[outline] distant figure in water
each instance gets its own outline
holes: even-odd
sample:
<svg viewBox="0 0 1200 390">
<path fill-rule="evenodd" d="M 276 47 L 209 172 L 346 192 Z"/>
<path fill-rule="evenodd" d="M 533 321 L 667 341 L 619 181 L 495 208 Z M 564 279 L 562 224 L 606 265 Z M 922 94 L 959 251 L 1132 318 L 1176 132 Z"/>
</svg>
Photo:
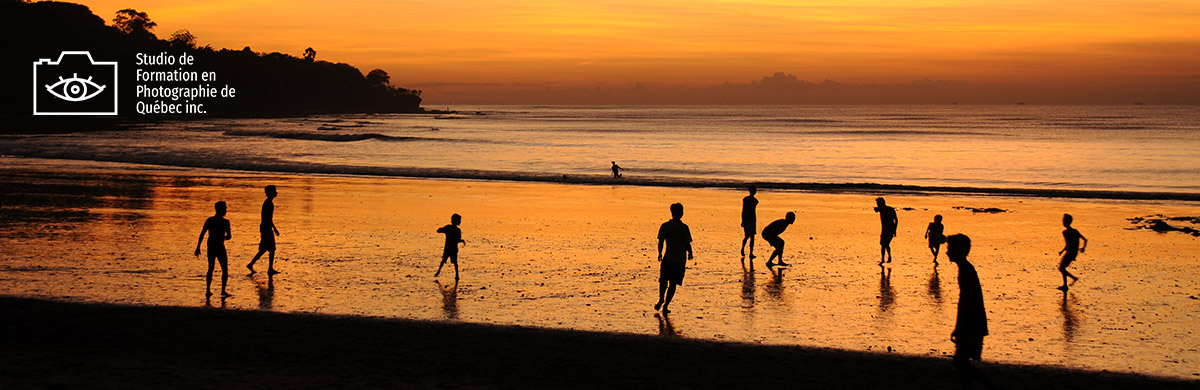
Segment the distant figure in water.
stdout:
<svg viewBox="0 0 1200 390">
<path fill-rule="evenodd" d="M 225 217 L 227 210 L 225 201 L 219 201 L 215 203 L 215 215 L 206 219 L 199 237 L 194 255 L 199 256 L 201 252 L 200 245 L 204 240 L 204 235 L 208 233 L 207 249 L 208 269 L 206 279 L 206 296 L 212 296 L 211 287 L 214 268 L 214 261 L 219 261 L 222 270 L 221 287 L 221 297 L 231 296 L 226 291 L 228 275 L 228 258 L 224 242 L 231 239 L 230 222 Z"/>
<path fill-rule="evenodd" d="M 1062 257 L 1059 268 L 1064 284 L 1057 289 L 1068 292 L 1067 278 L 1069 277 L 1074 281 L 1078 281 L 1077 277 L 1069 273 L 1066 268 L 1076 259 L 1078 254 L 1085 251 L 1087 244 L 1087 239 L 1077 230 L 1071 227 L 1074 218 L 1069 214 L 1064 214 L 1062 223 L 1066 229 L 1062 232 L 1065 242 L 1065 246 L 1059 253 Z M 1082 239 L 1083 245 L 1079 246 Z"/>
<path fill-rule="evenodd" d="M 890 244 L 892 240 L 896 235 L 898 224 L 898 219 L 894 208 L 886 205 L 883 197 L 876 198 L 877 206 L 873 210 L 880 214 L 882 229 L 880 238 L 881 252 L 881 260 L 879 264 L 890 263 L 892 259 Z"/>
<path fill-rule="evenodd" d="M 253 266 L 261 257 L 265 253 L 269 253 L 269 260 L 268 275 L 273 275 L 279 273 L 273 266 L 276 248 L 275 236 L 281 235 L 273 223 L 273 215 L 274 207 L 273 200 L 277 195 L 277 190 L 275 185 L 269 185 L 264 188 L 266 199 L 262 204 L 261 214 L 260 231 L 261 239 L 259 245 L 259 251 L 246 266 L 252 275 L 256 272 Z"/>
<path fill-rule="evenodd" d="M 620 172 L 620 171 L 624 169 L 622 168 L 615 163 L 615 161 L 611 161 L 612 165 L 611 167 L 612 173 L 614 178 L 618 178 L 622 176 Z"/>
<path fill-rule="evenodd" d="M 947 256 L 950 260 L 958 265 L 958 282 L 960 295 L 958 304 L 956 324 L 950 338 L 956 345 L 954 364 L 960 371 L 964 388 L 971 388 L 973 382 L 977 380 L 989 389 L 993 387 L 980 370 L 972 364 L 970 360 L 981 360 L 981 354 L 984 337 L 988 335 L 986 313 L 984 306 L 980 282 L 976 270 L 967 259 L 971 245 L 969 237 L 959 234 L 948 237 Z"/>
<path fill-rule="evenodd" d="M 451 224 L 445 225 L 436 231 L 446 235 L 443 255 L 437 271 L 434 276 L 438 277 L 448 258 L 454 266 L 455 272 L 455 280 L 459 280 L 459 269 L 457 260 L 458 254 L 458 243 L 465 245 L 466 241 L 462 239 L 462 233 L 460 228 L 458 227 L 461 223 L 461 217 L 458 213 L 451 216 Z"/>
<path fill-rule="evenodd" d="M 785 219 L 779 219 L 769 224 L 763 229 L 762 234 L 763 238 L 775 249 L 769 257 L 766 266 L 771 267 L 775 265 L 784 266 L 789 266 L 783 260 L 784 241 L 779 237 L 786 229 L 790 225 L 794 223 L 796 217 L 794 212 L 789 212 L 785 215 Z M 771 262 L 778 257 L 777 265 Z"/>
<path fill-rule="evenodd" d="M 929 224 L 925 233 L 925 238 L 927 238 L 929 247 L 934 257 L 933 261 L 936 266 L 938 263 L 937 258 L 939 254 L 941 244 L 945 242 L 944 229 L 942 222 L 943 217 L 940 215 L 935 215 L 934 221 Z"/>
<path fill-rule="evenodd" d="M 682 285 L 686 267 L 686 261 L 693 258 L 692 241 L 689 227 L 680 220 L 683 215 L 683 206 L 679 203 L 670 204 L 672 219 L 662 224 L 658 233 L 658 260 L 661 264 L 659 282 L 659 300 L 654 306 L 655 311 L 661 309 L 663 314 L 670 313 L 669 306 L 675 293 L 677 286 Z M 667 247 L 664 253 L 664 243 Z"/>
<path fill-rule="evenodd" d="M 741 218 L 741 225 L 744 231 L 744 237 L 742 243 L 741 255 L 746 257 L 746 247 L 747 241 L 749 241 L 750 251 L 750 260 L 755 258 L 753 253 L 754 243 L 754 238 L 757 232 L 756 217 L 756 207 L 759 202 L 755 197 L 757 190 L 756 186 L 751 185 L 748 189 L 749 195 L 743 198 L 743 204 Z"/>
</svg>

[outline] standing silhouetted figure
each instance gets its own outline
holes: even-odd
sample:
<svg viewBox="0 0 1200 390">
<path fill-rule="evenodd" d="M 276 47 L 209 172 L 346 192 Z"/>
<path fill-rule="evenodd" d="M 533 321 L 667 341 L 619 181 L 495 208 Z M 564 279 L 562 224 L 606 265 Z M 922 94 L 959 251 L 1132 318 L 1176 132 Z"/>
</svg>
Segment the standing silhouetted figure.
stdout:
<svg viewBox="0 0 1200 390">
<path fill-rule="evenodd" d="M 273 266 L 276 248 L 275 236 L 281 235 L 273 223 L 273 215 L 274 207 L 273 200 L 277 195 L 277 188 L 273 185 L 269 185 L 264 188 L 266 199 L 262 205 L 261 213 L 260 232 L 261 237 L 258 252 L 246 266 L 252 274 L 256 272 L 253 267 L 255 263 L 259 260 L 264 253 L 269 253 L 268 257 L 269 259 L 268 275 L 273 275 L 279 273 Z"/>
<path fill-rule="evenodd" d="M 227 210 L 225 201 L 219 201 L 214 204 L 215 215 L 206 219 L 199 237 L 194 255 L 199 256 L 201 252 L 200 245 L 204 240 L 204 236 L 208 232 L 207 251 L 208 269 L 206 279 L 206 296 L 212 296 L 211 286 L 214 269 L 214 261 L 219 261 L 222 270 L 221 289 L 221 297 L 227 297 L 231 295 L 226 292 L 226 287 L 228 276 L 228 258 L 224 242 L 231 239 L 230 222 L 225 217 Z"/>
<path fill-rule="evenodd" d="M 1078 254 L 1085 251 L 1087 244 L 1087 239 L 1077 230 L 1071 227 L 1074 218 L 1069 214 L 1064 214 L 1062 223 L 1066 229 L 1062 232 L 1065 242 L 1065 246 L 1059 253 L 1062 257 L 1059 268 L 1058 267 L 1063 279 L 1063 285 L 1057 288 L 1066 292 L 1069 288 L 1067 282 L 1068 276 L 1074 281 L 1078 281 L 1077 277 L 1069 273 L 1066 268 L 1076 259 Z M 1083 245 L 1079 246 L 1082 239 Z"/>
<path fill-rule="evenodd" d="M 881 223 L 882 227 L 880 239 L 881 251 L 881 259 L 880 264 L 891 263 L 892 259 L 890 244 L 892 240 L 896 235 L 898 223 L 898 219 L 894 208 L 886 205 L 884 198 L 880 197 L 876 199 L 877 205 L 873 210 L 880 214 Z"/>
<path fill-rule="evenodd" d="M 618 178 L 622 176 L 620 172 L 620 170 L 624 170 L 622 168 L 615 163 L 615 161 L 611 161 L 612 165 L 611 167 L 612 173 L 614 178 Z"/>
<path fill-rule="evenodd" d="M 951 335 L 951 339 L 956 345 L 954 364 L 960 371 L 964 388 L 971 388 L 973 382 L 977 380 L 990 389 L 992 385 L 979 369 L 972 364 L 970 360 L 981 360 L 981 354 L 984 337 L 988 335 L 987 322 L 980 282 L 976 270 L 967 259 L 971 245 L 969 237 L 960 234 L 948 237 L 947 256 L 950 260 L 958 265 L 958 282 L 960 294 L 955 328 Z"/>
<path fill-rule="evenodd" d="M 774 248 L 766 263 L 767 268 L 777 264 L 772 264 L 772 260 L 778 258 L 777 266 L 788 266 L 782 259 L 784 246 L 785 242 L 778 236 L 786 230 L 786 228 L 794 222 L 796 217 L 794 212 L 788 212 L 784 219 L 777 220 L 769 224 L 763 229 L 762 234 L 763 238 Z"/>
<path fill-rule="evenodd" d="M 933 261 L 936 266 L 938 264 L 937 259 L 940 249 L 941 244 L 945 241 L 944 230 L 944 226 L 942 222 L 943 217 L 940 215 L 936 215 L 933 222 L 929 224 L 925 233 L 925 237 L 928 241 L 929 248 L 934 257 Z"/>
<path fill-rule="evenodd" d="M 664 314 L 670 313 L 669 306 L 677 287 L 683 283 L 686 266 L 686 261 L 693 258 L 692 245 L 692 239 L 689 227 L 680 220 L 683 214 L 683 206 L 679 203 L 670 204 L 672 219 L 662 224 L 658 233 L 658 260 L 661 264 L 659 282 L 659 300 L 654 306 L 655 310 L 661 309 Z M 667 247 L 664 253 L 664 243 Z"/>
<path fill-rule="evenodd" d="M 444 251 L 437 271 L 434 276 L 439 276 L 442 269 L 448 258 L 453 265 L 456 273 L 455 278 L 457 281 L 459 277 L 459 269 L 457 260 L 458 254 L 458 244 L 461 243 L 465 245 L 466 241 L 462 239 L 462 233 L 460 228 L 458 227 L 461 223 L 461 216 L 454 213 L 451 217 L 451 224 L 445 225 L 436 231 L 445 235 Z"/>
<path fill-rule="evenodd" d="M 750 247 L 750 259 L 756 258 L 753 253 L 754 243 L 754 238 L 757 232 L 756 217 L 756 207 L 759 202 L 755 197 L 757 190 L 756 186 L 751 185 L 748 189 L 749 195 L 743 198 L 743 204 L 741 218 L 741 225 L 744 231 L 744 237 L 742 243 L 741 255 L 746 257 L 746 245 L 748 240 Z"/>
</svg>

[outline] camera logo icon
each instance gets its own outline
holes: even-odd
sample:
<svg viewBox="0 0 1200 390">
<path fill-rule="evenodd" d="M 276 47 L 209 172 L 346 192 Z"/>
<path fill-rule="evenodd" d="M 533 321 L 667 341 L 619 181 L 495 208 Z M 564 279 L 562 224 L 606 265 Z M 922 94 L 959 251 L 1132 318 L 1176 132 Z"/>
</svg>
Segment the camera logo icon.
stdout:
<svg viewBox="0 0 1200 390">
<path fill-rule="evenodd" d="M 56 62 L 43 58 L 33 64 L 33 115 L 117 115 L 117 62 L 94 61 L 89 51 L 62 51 Z"/>
</svg>

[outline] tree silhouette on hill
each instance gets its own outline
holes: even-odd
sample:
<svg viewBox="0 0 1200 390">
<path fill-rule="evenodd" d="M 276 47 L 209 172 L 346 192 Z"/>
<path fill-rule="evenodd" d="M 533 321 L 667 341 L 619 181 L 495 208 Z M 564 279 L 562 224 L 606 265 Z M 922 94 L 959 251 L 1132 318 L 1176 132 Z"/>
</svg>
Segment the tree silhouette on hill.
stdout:
<svg viewBox="0 0 1200 390">
<path fill-rule="evenodd" d="M 137 66 L 133 64 L 137 53 L 180 55 L 185 51 L 195 57 L 194 65 L 185 70 L 216 72 L 218 79 L 210 83 L 218 88 L 226 84 L 237 89 L 236 98 L 204 100 L 205 108 L 209 115 L 231 117 L 260 116 L 282 116 L 337 113 L 385 113 L 422 112 L 420 91 L 391 86 L 386 72 L 369 77 L 351 65 L 315 60 L 316 51 L 308 47 L 302 58 L 280 53 L 258 53 L 247 47 L 240 50 L 215 49 L 208 45 L 198 46 L 198 38 L 186 30 L 177 30 L 166 41 L 155 37 L 153 30 L 157 25 L 147 13 L 131 9 L 118 10 L 111 26 L 84 5 L 49 1 L 31 3 L 9 0 L 0 0 L 0 45 L 6 53 L 0 57 L 0 71 L 12 76 L 11 85 L 33 85 L 30 64 L 43 58 L 56 59 L 63 50 L 88 50 L 97 61 L 119 61 L 117 94 L 121 116 L 136 117 L 135 105 L 138 101 L 135 92 Z M 32 118 L 32 104 L 28 87 L 0 89 L 0 115 Z M 168 87 L 191 87 L 190 83 L 166 83 Z M 96 118 L 81 118 L 92 122 Z"/>
<path fill-rule="evenodd" d="M 133 9 L 122 9 L 117 12 L 113 20 L 113 27 L 124 33 L 142 38 L 156 38 L 151 30 L 158 25 L 149 18 L 147 13 L 137 11 Z"/>
</svg>

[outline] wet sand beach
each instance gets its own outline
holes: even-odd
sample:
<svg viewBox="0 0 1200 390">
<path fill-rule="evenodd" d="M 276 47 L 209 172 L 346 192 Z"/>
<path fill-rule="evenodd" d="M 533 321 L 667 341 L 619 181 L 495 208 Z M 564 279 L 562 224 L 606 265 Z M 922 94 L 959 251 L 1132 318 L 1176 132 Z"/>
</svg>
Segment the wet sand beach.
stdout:
<svg viewBox="0 0 1200 390">
<path fill-rule="evenodd" d="M 790 387 L 833 388 L 958 389 L 957 374 L 947 359 L 788 346 L 766 346 L 671 337 L 571 331 L 505 326 L 192 308 L 145 307 L 67 303 L 0 297 L 0 334 L 5 353 L 0 355 L 0 385 L 7 389 L 42 388 L 590 388 L 688 388 L 693 389 Z M 1200 383 L 1134 375 L 998 364 L 981 365 L 1001 388 L 1112 389 L 1146 388 L 1165 389 L 1200 388 Z"/>
<path fill-rule="evenodd" d="M 548 330 L 476 327 L 477 324 L 620 333 L 624 336 L 586 335 L 599 340 L 630 340 L 663 333 L 691 341 L 655 341 L 655 348 L 721 348 L 764 350 L 740 368 L 791 356 L 796 347 L 841 349 L 841 357 L 888 351 L 918 366 L 933 366 L 927 387 L 954 386 L 956 375 L 948 364 L 957 293 L 955 265 L 944 260 L 934 268 L 922 233 L 935 214 L 945 216 L 946 233 L 966 233 L 974 242 L 971 260 L 979 270 L 991 333 L 984 344 L 985 371 L 1000 367 L 997 363 L 1144 374 L 1185 380 L 1200 377 L 1200 276 L 1195 236 L 1132 229 L 1129 218 L 1160 214 L 1167 217 L 1197 216 L 1195 201 L 1085 200 L 964 194 L 827 194 L 761 190 L 758 209 L 760 227 L 795 210 L 798 220 L 783 236 L 791 266 L 779 274 L 762 265 L 770 249 L 759 239 L 753 271 L 738 257 L 741 190 L 232 172 L 4 157 L 0 214 L 0 295 L 123 305 L 204 307 L 204 259 L 191 255 L 204 218 L 212 215 L 212 202 L 223 200 L 230 204 L 231 299 L 206 303 L 237 312 L 73 307 L 126 313 L 165 311 L 187 317 L 208 314 L 236 323 L 244 318 L 279 318 L 246 310 L 434 321 L 441 331 L 529 332 L 534 335 L 566 334 Z M 666 206 L 677 201 L 684 204 L 697 255 L 671 308 L 675 310 L 668 328 L 654 315 L 656 227 L 670 217 Z M 274 222 L 281 232 L 277 266 L 284 273 L 248 275 L 244 267 L 257 248 L 262 186 L 279 186 Z M 1060 283 L 1057 251 L 1062 248 L 1062 212 L 1075 215 L 1075 225 L 1091 242 L 1071 270 L 1082 279 L 1066 294 L 1054 289 Z M 453 213 L 464 215 L 461 280 L 434 276 L 443 237 L 435 232 Z M 875 195 L 885 196 L 899 212 L 899 237 L 892 243 L 896 261 L 885 269 L 878 262 L 879 217 L 872 210 Z M 635 349 L 581 354 L 570 367 L 627 370 Z M 431 385 L 521 387 L 515 374 L 503 378 L 437 382 L 452 372 L 447 360 Z M 238 328 L 217 345 L 249 349 L 255 325 L 224 324 L 205 338 Z M 187 336 L 178 325 L 139 327 L 135 321 L 120 332 L 149 332 L 153 341 Z M 302 342 L 354 345 L 355 332 L 308 333 Z M 360 358 L 330 362 L 347 370 L 386 370 L 368 351 Z M 240 363 L 213 363 L 213 373 L 248 369 Z M 433 351 L 396 366 L 420 366 L 425 359 L 444 359 Z M 751 369 L 777 372 L 778 383 L 788 383 L 791 368 Z M 188 348 L 161 352 L 186 365 Z M 532 368 L 560 355 L 529 356 Z M 902 373 L 885 379 L 922 385 Z M 586 387 L 590 382 L 530 382 Z M 958 207 L 1002 209 L 1003 213 L 976 212 Z M 336 321 L 306 315 L 298 323 Z M 554 353 L 575 352 L 567 343 Z M 287 343 L 286 331 L 271 346 Z"/>
</svg>

